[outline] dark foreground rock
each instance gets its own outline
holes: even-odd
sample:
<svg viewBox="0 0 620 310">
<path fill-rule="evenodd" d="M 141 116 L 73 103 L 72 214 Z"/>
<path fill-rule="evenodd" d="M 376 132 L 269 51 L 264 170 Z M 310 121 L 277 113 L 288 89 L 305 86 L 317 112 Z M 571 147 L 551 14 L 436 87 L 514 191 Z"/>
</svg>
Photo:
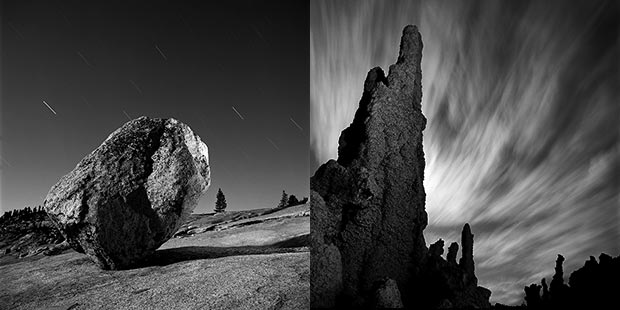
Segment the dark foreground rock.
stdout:
<svg viewBox="0 0 620 310">
<path fill-rule="evenodd" d="M 402 300 L 399 289 L 397 284 L 394 280 L 390 279 L 386 279 L 386 280 L 378 282 L 376 291 L 375 292 L 374 308 L 379 309 L 396 309 L 403 308 Z"/>
<path fill-rule="evenodd" d="M 415 26 L 407 26 L 403 31 L 398 59 L 386 76 L 381 68 L 374 68 L 367 74 L 361 99 L 352 124 L 340 135 L 337 160 L 330 160 L 319 168 L 311 179 L 311 242 L 312 248 L 311 299 L 313 307 L 381 307 L 386 300 L 395 300 L 393 292 L 398 288 L 404 307 L 439 307 L 443 301 L 462 307 L 488 307 L 489 290 L 478 288 L 474 273 L 473 250 L 473 236 L 468 224 L 463 232 L 463 256 L 457 266 L 455 257 L 459 247 L 451 247 L 449 255 L 450 265 L 434 261 L 428 257 L 441 258 L 443 244 L 434 246 L 429 253 L 423 235 L 428 220 L 425 208 L 425 191 L 423 185 L 425 163 L 422 142 L 422 132 L 426 125 L 426 119 L 421 111 L 421 72 L 422 42 L 420 33 Z M 420 294 L 430 281 L 439 284 L 453 280 L 445 294 Z M 386 278 L 397 286 L 386 286 Z M 445 270 L 450 266 L 455 267 L 453 275 L 451 269 Z"/>
<path fill-rule="evenodd" d="M 207 147 L 190 128 L 174 119 L 153 119 L 142 117 L 127 123 L 113 133 L 96 149 L 79 162 L 77 167 L 52 187 L 44 203 L 46 211 L 75 251 L 85 253 L 105 269 L 123 269 L 131 266 L 153 253 L 158 247 L 171 237 L 195 207 L 200 197 L 210 184 L 210 173 Z"/>
<path fill-rule="evenodd" d="M 425 194 L 423 186 L 424 160 L 422 145 L 422 132 L 427 122 L 421 111 L 421 71 L 420 67 L 422 44 L 420 34 L 415 26 L 408 26 L 403 32 L 400 53 L 397 63 L 391 66 L 387 78 L 380 68 L 373 68 L 367 76 L 361 101 L 352 124 L 343 131 L 339 141 L 338 161 L 332 160 L 321 166 L 311 179 L 312 205 L 313 233 L 315 223 L 318 228 L 313 249 L 328 254 L 332 258 L 318 258 L 317 263 L 327 262 L 341 256 L 342 290 L 340 296 L 346 304 L 362 305 L 372 289 L 374 282 L 387 277 L 396 281 L 402 289 L 409 286 L 416 267 L 426 255 L 425 241 L 422 233 L 427 224 L 427 216 L 424 208 Z M 313 273 L 313 297 L 318 306 L 332 306 L 334 301 L 325 300 L 321 296 L 330 295 L 329 291 L 339 286 L 340 279 L 329 279 L 334 275 L 321 272 Z"/>
<path fill-rule="evenodd" d="M 463 251 L 459 264 L 455 259 L 458 249 L 458 243 L 451 243 L 446 259 L 442 258 L 444 242 L 441 238 L 429 247 L 428 255 L 418 278 L 416 291 L 426 298 L 421 298 L 416 304 L 425 308 L 472 308 L 481 309 L 490 308 L 489 300 L 491 293 L 488 289 L 477 286 L 477 279 L 474 272 L 473 235 L 469 224 L 465 224 L 462 231 L 461 240 Z"/>
</svg>

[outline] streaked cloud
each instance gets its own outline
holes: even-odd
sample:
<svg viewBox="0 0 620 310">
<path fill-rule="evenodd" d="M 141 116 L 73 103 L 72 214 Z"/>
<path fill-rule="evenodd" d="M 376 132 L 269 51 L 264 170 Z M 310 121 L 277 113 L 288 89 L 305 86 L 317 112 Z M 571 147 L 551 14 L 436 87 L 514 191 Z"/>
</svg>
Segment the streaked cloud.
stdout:
<svg viewBox="0 0 620 310">
<path fill-rule="evenodd" d="M 552 273 L 556 255 L 561 252 L 566 258 L 566 276 L 590 256 L 603 252 L 620 255 L 620 145 L 618 71 L 618 38 L 611 29 L 618 29 L 618 4 L 604 1 L 568 3 L 561 2 L 439 1 L 318 1 L 311 4 L 311 147 L 320 163 L 336 157 L 339 133 L 350 123 L 362 93 L 363 81 L 369 68 L 380 66 L 385 69 L 396 60 L 401 29 L 408 24 L 418 24 L 423 37 L 423 111 L 429 120 L 424 139 L 426 162 L 425 182 L 429 226 L 425 232 L 428 244 L 440 237 L 457 242 L 463 222 L 470 222 L 475 236 L 475 257 L 480 284 L 493 290 L 492 301 L 521 304 L 524 286 Z"/>
</svg>

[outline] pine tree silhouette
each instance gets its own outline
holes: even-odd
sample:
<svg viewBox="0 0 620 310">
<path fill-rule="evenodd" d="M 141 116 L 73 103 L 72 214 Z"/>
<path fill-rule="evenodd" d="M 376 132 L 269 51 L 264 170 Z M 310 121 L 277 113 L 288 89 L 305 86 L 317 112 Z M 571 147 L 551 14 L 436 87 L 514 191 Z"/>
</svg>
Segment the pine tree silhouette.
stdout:
<svg viewBox="0 0 620 310">
<path fill-rule="evenodd" d="M 224 212 L 227 206 L 227 204 L 225 196 L 220 187 L 216 195 L 216 200 L 215 207 L 214 211 L 218 213 L 220 212 Z"/>
<path fill-rule="evenodd" d="M 287 206 L 288 204 L 288 194 L 283 190 L 281 199 L 278 205 L 278 208 L 283 208 Z"/>
</svg>

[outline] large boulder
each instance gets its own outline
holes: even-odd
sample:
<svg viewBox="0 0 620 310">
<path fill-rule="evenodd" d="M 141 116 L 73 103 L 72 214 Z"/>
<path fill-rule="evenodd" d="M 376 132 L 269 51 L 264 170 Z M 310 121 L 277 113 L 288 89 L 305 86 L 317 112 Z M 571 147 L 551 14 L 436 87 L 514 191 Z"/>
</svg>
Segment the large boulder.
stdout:
<svg viewBox="0 0 620 310">
<path fill-rule="evenodd" d="M 391 66 L 387 77 L 381 68 L 374 68 L 367 75 L 361 100 L 352 124 L 342 132 L 339 140 L 338 161 L 332 160 L 321 166 L 311 179 L 311 189 L 322 199 L 311 199 L 312 212 L 320 210 L 328 219 L 317 216 L 311 218 L 313 230 L 313 247 L 318 250 L 333 244 L 340 254 L 342 265 L 342 290 L 338 299 L 344 304 L 358 306 L 365 304 L 372 295 L 374 283 L 385 278 L 394 279 L 401 291 L 407 289 L 427 251 L 422 230 L 427 226 L 423 178 L 425 165 L 422 142 L 422 132 L 426 125 L 426 120 L 421 111 L 421 69 L 422 45 L 421 36 L 416 26 L 408 26 L 403 31 L 397 63 Z M 334 276 L 326 272 L 312 276 L 312 290 L 325 291 L 334 286 L 333 280 L 322 278 Z M 312 295 L 312 305 L 318 306 L 326 302 L 315 298 L 326 294 Z M 322 260 L 328 258 L 317 257 L 313 251 L 313 260 Z"/>
<path fill-rule="evenodd" d="M 90 256 L 102 269 L 121 269 L 130 267 L 149 255 L 170 238 L 196 206 L 202 194 L 208 189 L 210 182 L 210 171 L 207 147 L 188 126 L 174 119 L 155 119 L 141 117 L 125 124 L 110 135 L 98 148 L 81 160 L 75 168 L 52 187 L 44 202 L 45 210 L 73 248 Z"/>
</svg>

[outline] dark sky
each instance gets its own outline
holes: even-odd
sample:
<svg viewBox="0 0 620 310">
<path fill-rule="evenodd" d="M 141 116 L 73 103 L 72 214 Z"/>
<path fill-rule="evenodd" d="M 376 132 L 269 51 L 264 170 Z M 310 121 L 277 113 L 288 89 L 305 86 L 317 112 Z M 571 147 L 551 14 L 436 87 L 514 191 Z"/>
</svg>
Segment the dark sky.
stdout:
<svg viewBox="0 0 620 310">
<path fill-rule="evenodd" d="M 470 222 L 475 237 L 474 256 L 479 283 L 493 290 L 492 301 L 519 305 L 523 300 L 523 287 L 546 276 L 549 283 L 557 253 L 565 255 L 565 281 L 575 267 L 581 267 L 590 255 L 598 256 L 602 251 L 614 256 L 620 254 L 620 32 L 620 1 L 312 1 L 310 18 L 311 124 L 312 170 L 337 154 L 338 138 L 342 129 L 349 125 L 357 108 L 367 71 L 378 65 L 385 70 L 396 60 L 402 28 L 408 24 L 418 24 L 424 45 L 422 61 L 422 109 L 429 122 L 424 133 L 426 206 L 430 221 L 425 233 L 427 244 L 442 238 L 447 242 L 459 241 L 463 222 Z"/>
<path fill-rule="evenodd" d="M 168 118 L 173 117 L 189 125 L 209 147 L 212 183 L 195 212 L 210 212 L 213 208 L 217 189 L 222 187 L 231 210 L 276 206 L 283 189 L 299 197 L 308 196 L 309 168 L 309 6 L 305 1 L 26 1 L 2 1 L 1 16 L 1 98 L 0 107 L 1 129 L 1 166 L 0 202 L 3 211 L 41 204 L 49 189 L 62 176 L 74 168 L 78 161 L 102 143 L 109 134 L 129 120 L 141 116 Z"/>
</svg>

